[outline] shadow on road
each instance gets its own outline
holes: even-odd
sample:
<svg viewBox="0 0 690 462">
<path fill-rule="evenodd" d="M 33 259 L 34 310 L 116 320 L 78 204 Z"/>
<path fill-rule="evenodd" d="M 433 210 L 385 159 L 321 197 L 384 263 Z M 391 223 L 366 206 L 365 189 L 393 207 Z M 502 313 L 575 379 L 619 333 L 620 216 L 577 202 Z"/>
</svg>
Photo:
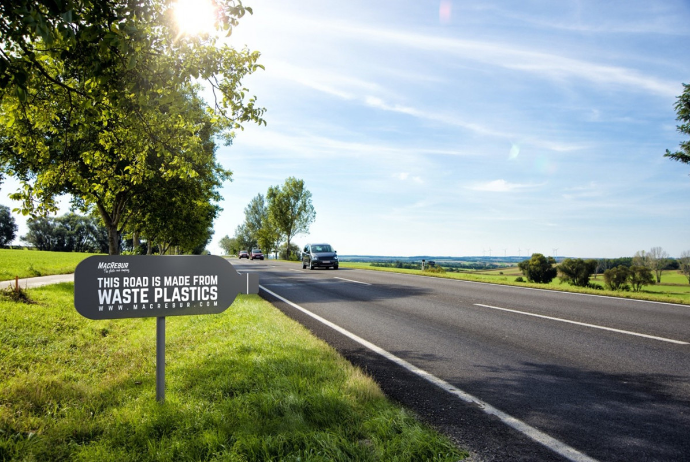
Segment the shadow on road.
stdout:
<svg viewBox="0 0 690 462">
<path fill-rule="evenodd" d="M 688 376 L 607 373 L 549 364 L 524 363 L 519 366 L 497 368 L 480 366 L 488 372 L 487 379 L 468 381 L 459 376 L 452 382 L 462 389 L 479 396 L 496 407 L 534 426 L 547 429 L 548 433 L 576 447 L 595 447 L 587 455 L 604 460 L 637 460 L 654 461 L 687 460 L 690 449 L 688 434 L 690 427 L 690 401 L 687 397 Z"/>
</svg>

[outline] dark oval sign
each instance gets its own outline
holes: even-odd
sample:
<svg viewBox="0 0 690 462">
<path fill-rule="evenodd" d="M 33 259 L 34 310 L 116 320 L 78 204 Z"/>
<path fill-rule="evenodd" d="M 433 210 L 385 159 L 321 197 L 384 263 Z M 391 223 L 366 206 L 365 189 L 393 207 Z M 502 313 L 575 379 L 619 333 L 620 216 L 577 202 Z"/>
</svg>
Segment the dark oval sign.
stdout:
<svg viewBox="0 0 690 462">
<path fill-rule="evenodd" d="M 82 261 L 75 270 L 74 304 L 76 309 L 81 315 L 94 320 L 127 318 L 214 314 L 221 313 L 228 308 L 247 283 L 245 278 L 240 275 L 227 260 L 217 256 L 92 256 Z"/>
</svg>

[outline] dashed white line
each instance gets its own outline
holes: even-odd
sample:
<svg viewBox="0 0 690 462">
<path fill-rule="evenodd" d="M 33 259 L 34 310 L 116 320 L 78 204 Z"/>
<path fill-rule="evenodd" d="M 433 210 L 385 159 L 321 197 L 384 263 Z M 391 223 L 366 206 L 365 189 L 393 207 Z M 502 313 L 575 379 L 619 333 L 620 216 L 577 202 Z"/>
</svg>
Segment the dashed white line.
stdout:
<svg viewBox="0 0 690 462">
<path fill-rule="evenodd" d="M 362 284 L 363 285 L 367 285 L 371 286 L 372 284 L 359 281 L 338 277 L 333 277 L 336 279 L 337 279 L 354 283 Z"/>
<path fill-rule="evenodd" d="M 688 345 L 690 343 L 682 341 L 661 337 L 613 328 L 586 323 L 559 318 L 552 317 L 538 314 L 505 308 L 481 304 L 475 304 L 473 305 L 482 307 L 524 315 L 577 325 L 624 334 L 652 339 L 665 342 L 683 345 Z"/>
<path fill-rule="evenodd" d="M 485 413 L 496 417 L 504 423 L 569 460 L 575 462 L 597 462 L 596 460 L 558 440 L 523 422 L 495 408 L 489 404 L 470 394 L 396 356 L 368 341 L 325 319 L 273 292 L 260 285 L 261 289 L 298 310 L 384 357 L 433 384 L 447 391 L 466 402 L 475 404 Z"/>
<path fill-rule="evenodd" d="M 294 269 L 288 269 L 291 271 L 295 272 L 299 272 L 301 273 L 305 271 Z"/>
</svg>

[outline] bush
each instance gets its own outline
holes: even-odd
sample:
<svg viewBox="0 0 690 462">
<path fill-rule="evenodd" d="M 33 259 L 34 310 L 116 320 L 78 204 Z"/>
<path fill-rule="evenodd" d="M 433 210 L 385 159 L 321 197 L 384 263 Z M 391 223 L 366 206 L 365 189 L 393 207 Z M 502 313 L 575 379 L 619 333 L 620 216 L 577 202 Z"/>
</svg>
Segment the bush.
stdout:
<svg viewBox="0 0 690 462">
<path fill-rule="evenodd" d="M 515 282 L 521 282 L 519 283 L 525 282 L 524 278 L 521 276 L 520 276 L 515 279 Z"/>
<path fill-rule="evenodd" d="M 446 272 L 442 267 L 438 266 L 426 266 L 424 270 L 423 269 L 424 272 L 433 273 L 444 273 Z"/>
<path fill-rule="evenodd" d="M 549 283 L 557 276 L 557 270 L 553 266 L 556 262 L 552 256 L 547 258 L 543 255 L 535 252 L 529 260 L 525 260 L 519 263 L 518 266 L 529 282 L 544 283 Z"/>
<path fill-rule="evenodd" d="M 571 285 L 581 287 L 587 287 L 589 283 L 589 278 L 591 274 L 595 272 L 597 265 L 597 261 L 592 259 L 588 260 L 567 258 L 561 263 L 557 269 L 561 282 L 561 283 L 566 282 Z"/>
<path fill-rule="evenodd" d="M 631 266 L 629 270 L 629 277 L 631 284 L 632 288 L 635 292 L 639 292 L 643 286 L 647 285 L 651 285 L 655 284 L 654 276 L 649 268 L 642 266 Z"/>
<path fill-rule="evenodd" d="M 611 290 L 619 291 L 622 290 L 626 291 L 631 289 L 630 288 L 627 283 L 630 276 L 630 270 L 624 266 L 620 265 L 616 267 L 609 269 L 604 272 L 604 280 L 607 287 Z"/>
</svg>

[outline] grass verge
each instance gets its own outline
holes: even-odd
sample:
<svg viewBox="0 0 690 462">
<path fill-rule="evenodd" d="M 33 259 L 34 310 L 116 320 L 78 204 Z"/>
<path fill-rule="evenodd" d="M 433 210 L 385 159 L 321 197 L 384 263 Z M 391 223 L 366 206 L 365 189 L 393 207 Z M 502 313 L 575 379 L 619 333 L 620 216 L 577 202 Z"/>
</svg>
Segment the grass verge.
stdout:
<svg viewBox="0 0 690 462">
<path fill-rule="evenodd" d="M 73 306 L 73 284 L 60 284 L 27 291 L 38 304 L 28 305 L 0 298 L 0 460 L 84 460 L 153 461 L 217 460 L 238 461 L 296 460 L 306 461 L 347 460 L 376 461 L 458 460 L 466 456 L 447 440 L 386 399 L 376 384 L 308 331 L 256 296 L 242 296 L 222 315 L 171 317 L 166 321 L 166 403 L 155 403 L 155 322 L 154 318 L 94 321 L 78 316 Z"/>
<path fill-rule="evenodd" d="M 452 272 L 440 273 L 431 273 L 418 270 L 370 266 L 369 263 L 341 262 L 340 267 L 347 268 L 364 269 L 378 271 L 391 272 L 470 281 L 549 290 L 607 296 L 622 298 L 682 304 L 690 305 L 690 286 L 678 287 L 674 284 L 670 285 L 647 286 L 642 292 L 628 292 L 590 289 L 572 286 L 565 284 L 560 284 L 558 279 L 549 284 L 523 283 L 515 282 L 515 274 L 499 274 L 499 270 L 494 270 L 492 275 L 488 272 L 478 273 L 456 273 Z M 603 280 L 601 276 L 596 280 L 591 279 L 591 282 L 603 284 Z"/>
<path fill-rule="evenodd" d="M 94 254 L 66 252 L 56 252 L 28 250 L 0 249 L 0 281 L 10 280 L 16 277 L 23 278 L 51 275 L 73 273 L 77 265 L 84 259 Z"/>
</svg>

